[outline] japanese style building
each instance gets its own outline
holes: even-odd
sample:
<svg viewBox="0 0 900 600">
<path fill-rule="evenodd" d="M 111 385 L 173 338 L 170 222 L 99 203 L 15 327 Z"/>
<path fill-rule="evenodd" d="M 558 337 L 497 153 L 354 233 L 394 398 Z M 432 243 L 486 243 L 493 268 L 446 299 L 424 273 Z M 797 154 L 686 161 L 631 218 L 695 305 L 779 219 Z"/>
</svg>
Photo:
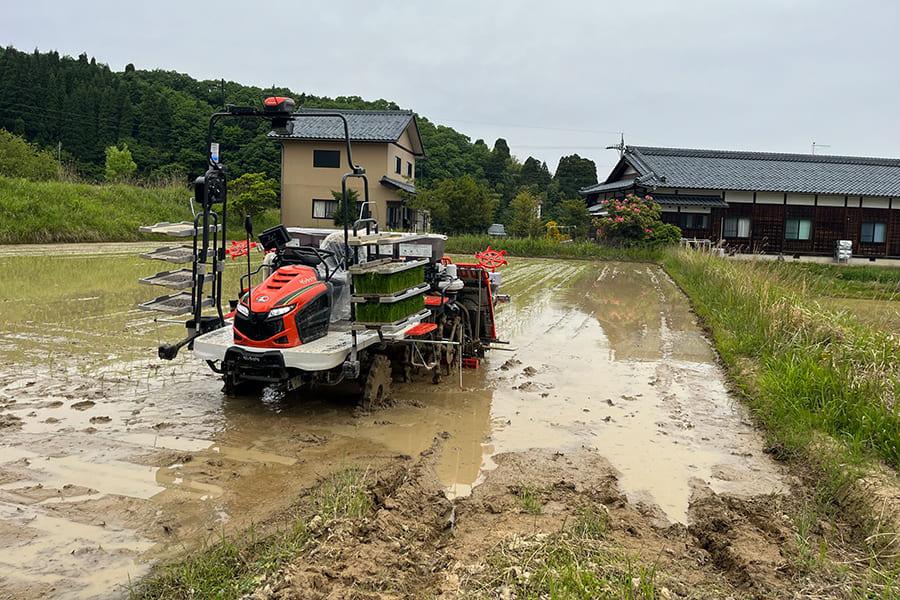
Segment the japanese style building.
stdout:
<svg viewBox="0 0 900 600">
<path fill-rule="evenodd" d="M 708 240 L 739 252 L 800 255 L 834 255 L 838 240 L 851 240 L 853 256 L 900 258 L 900 159 L 645 147 L 625 147 L 620 160 L 603 183 L 579 190 L 595 213 L 600 201 L 633 193 L 640 196 L 649 195 L 661 206 L 664 221 L 681 227 L 683 238 Z"/>
</svg>

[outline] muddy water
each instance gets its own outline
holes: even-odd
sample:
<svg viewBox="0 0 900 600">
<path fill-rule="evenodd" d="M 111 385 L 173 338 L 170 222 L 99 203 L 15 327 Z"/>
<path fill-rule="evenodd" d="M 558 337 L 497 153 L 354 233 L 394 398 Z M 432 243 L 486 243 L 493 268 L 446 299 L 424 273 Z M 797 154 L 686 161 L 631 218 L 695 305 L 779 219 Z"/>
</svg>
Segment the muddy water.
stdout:
<svg viewBox="0 0 900 600">
<path fill-rule="evenodd" d="M 768 493 L 783 485 L 763 455 L 760 441 L 726 393 L 711 351 L 687 307 L 686 300 L 657 266 L 514 259 L 504 272 L 504 289 L 514 300 L 499 311 L 499 331 L 511 343 L 462 376 L 462 390 L 455 375 L 439 385 L 417 383 L 395 388 L 396 405 L 370 414 L 357 414 L 353 396 L 338 393 L 225 398 L 217 377 L 187 354 L 170 363 L 157 360 L 154 347 L 181 335 L 179 327 L 160 324 L 133 306 L 162 293 L 134 283 L 137 278 L 166 268 L 133 258 L 142 247 L 113 245 L 58 249 L 0 248 L 0 271 L 16 277 L 0 312 L 0 526 L 0 591 L 15 597 L 102 598 L 127 596 L 123 585 L 147 572 L 150 561 L 175 557 L 223 531 L 236 531 L 285 509 L 298 494 L 326 474 L 352 464 L 371 469 L 397 455 L 415 455 L 429 448 L 436 436 L 444 439 L 436 470 L 450 497 L 467 495 L 499 453 L 549 447 L 564 452 L 584 445 L 606 456 L 621 473 L 619 483 L 630 499 L 655 506 L 671 521 L 684 521 L 692 487 L 705 484 L 717 491 Z"/>
<path fill-rule="evenodd" d="M 571 267 L 547 262 L 545 271 L 562 275 L 548 278 L 555 284 L 540 312 L 516 302 L 501 315 L 517 349 L 502 365 L 493 360 L 492 451 L 497 452 L 541 447 L 562 449 L 584 446 L 598 450 L 620 471 L 619 484 L 630 500 L 658 506 L 670 521 L 685 522 L 692 486 L 705 485 L 718 492 L 754 494 L 779 491 L 785 483 L 763 452 L 762 442 L 737 404 L 728 395 L 712 350 L 688 307 L 685 297 L 658 266 L 608 263 L 586 265 L 577 275 L 564 272 Z M 516 297 L 542 294 L 544 281 L 527 284 Z M 508 290 L 517 286 L 517 280 L 510 278 Z"/>
</svg>

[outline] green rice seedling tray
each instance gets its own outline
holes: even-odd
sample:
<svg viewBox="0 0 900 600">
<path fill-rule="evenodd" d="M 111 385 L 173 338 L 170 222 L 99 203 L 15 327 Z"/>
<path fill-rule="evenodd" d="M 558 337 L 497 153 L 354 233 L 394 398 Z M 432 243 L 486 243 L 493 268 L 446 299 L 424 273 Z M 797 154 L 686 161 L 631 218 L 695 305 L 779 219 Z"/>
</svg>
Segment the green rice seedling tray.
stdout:
<svg viewBox="0 0 900 600">
<path fill-rule="evenodd" d="M 392 294 L 354 294 L 351 298 L 351 302 L 358 303 L 368 302 L 377 303 L 393 303 L 401 301 L 407 298 L 427 292 L 430 288 L 429 284 L 424 282 L 414 287 L 408 288 Z"/>
<path fill-rule="evenodd" d="M 420 311 L 424 308 L 424 298 L 420 295 L 416 295 L 393 303 L 364 303 L 356 305 L 356 322 L 374 324 L 392 324 Z"/>
<path fill-rule="evenodd" d="M 371 267 L 363 269 L 355 267 L 350 270 L 353 279 L 354 293 L 359 295 L 378 294 L 394 294 L 421 285 L 424 281 L 424 266 L 427 261 L 393 262 L 379 262 Z"/>
</svg>

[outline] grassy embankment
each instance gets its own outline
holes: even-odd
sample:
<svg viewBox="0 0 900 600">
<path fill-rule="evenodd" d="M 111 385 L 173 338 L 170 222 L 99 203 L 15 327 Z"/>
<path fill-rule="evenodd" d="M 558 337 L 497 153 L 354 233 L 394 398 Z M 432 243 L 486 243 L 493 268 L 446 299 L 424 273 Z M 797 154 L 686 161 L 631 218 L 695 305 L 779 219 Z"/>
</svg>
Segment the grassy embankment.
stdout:
<svg viewBox="0 0 900 600">
<path fill-rule="evenodd" d="M 858 267 L 751 260 L 726 260 L 702 252 L 672 251 L 662 260 L 666 269 L 685 291 L 709 330 L 730 378 L 765 431 L 776 453 L 803 471 L 815 497 L 797 523 L 832 522 L 832 537 L 855 542 L 866 558 L 865 598 L 895 598 L 900 584 L 900 519 L 898 510 L 900 463 L 900 313 L 900 269 L 874 266 Z M 828 540 L 821 538 L 820 557 L 807 566 L 827 569 Z M 798 525 L 799 554 L 804 555 L 803 527 Z M 806 557 L 817 554 L 806 545 Z"/>
<path fill-rule="evenodd" d="M 186 186 L 175 186 L 148 188 L 125 185 L 99 185 L 52 182 L 37 182 L 24 179 L 0 177 L 0 244 L 103 242 L 147 240 L 157 237 L 139 233 L 139 227 L 160 222 L 176 222 L 192 219 L 189 202 L 194 192 Z M 272 210 L 254 220 L 254 230 L 259 231 L 279 222 L 278 210 Z M 243 226 L 240 215 L 229 214 L 227 226 L 231 237 L 243 237 Z"/>
<path fill-rule="evenodd" d="M 900 331 L 884 325 L 896 321 L 873 313 L 870 304 L 897 298 L 900 293 L 900 270 L 875 267 L 846 267 L 810 264 L 726 260 L 704 253 L 680 251 L 669 254 L 662 263 L 690 297 L 694 307 L 711 331 L 714 343 L 734 382 L 775 445 L 786 458 L 811 459 L 820 477 L 817 495 L 822 508 L 836 508 L 866 465 L 883 461 L 895 474 L 900 470 L 900 404 L 897 399 L 900 388 Z M 857 313 L 842 307 L 855 306 Z"/>
</svg>

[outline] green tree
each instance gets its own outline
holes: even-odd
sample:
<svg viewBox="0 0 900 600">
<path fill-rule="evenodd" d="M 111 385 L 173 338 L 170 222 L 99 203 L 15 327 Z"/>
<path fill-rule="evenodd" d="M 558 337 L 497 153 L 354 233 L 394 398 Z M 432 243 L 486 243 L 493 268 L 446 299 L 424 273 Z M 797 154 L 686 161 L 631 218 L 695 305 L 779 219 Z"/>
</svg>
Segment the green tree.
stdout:
<svg viewBox="0 0 900 600">
<path fill-rule="evenodd" d="M 630 193 L 625 198 L 604 200 L 600 203 L 607 214 L 594 220 L 598 239 L 611 245 L 649 247 L 677 243 L 681 235 L 679 227 L 661 222 L 661 209 L 649 195 L 642 198 Z"/>
<path fill-rule="evenodd" d="M 559 225 L 563 227 L 563 232 L 568 234 L 574 239 L 586 239 L 588 234 L 591 221 L 586 204 L 582 199 L 571 199 L 562 201 L 560 209 Z"/>
<path fill-rule="evenodd" d="M 105 163 L 105 174 L 107 181 L 121 183 L 129 180 L 136 170 L 137 166 L 132 157 L 127 144 L 123 143 L 121 150 L 116 146 L 110 146 L 105 149 L 106 160 Z"/>
<path fill-rule="evenodd" d="M 484 233 L 493 221 L 497 199 L 485 185 L 480 184 L 470 175 L 463 175 L 462 177 L 442 180 L 433 188 L 419 190 L 411 203 L 411 207 L 416 210 L 428 210 L 431 215 L 433 230 L 449 233 Z"/>
<path fill-rule="evenodd" d="M 18 177 L 41 181 L 57 179 L 59 171 L 59 164 L 49 151 L 41 151 L 24 139 L 0 128 L 0 176 L 13 177 Z"/>
<path fill-rule="evenodd" d="M 533 192 L 539 194 L 545 191 L 552 180 L 549 170 L 546 163 L 539 162 L 534 158 L 529 156 L 522 165 L 519 178 L 519 185 L 530 188 Z"/>
<path fill-rule="evenodd" d="M 512 212 L 512 217 L 508 227 L 508 232 L 512 235 L 518 237 L 525 237 L 532 238 L 541 237 L 545 231 L 540 216 L 540 199 L 535 196 L 526 190 L 519 193 L 512 201 L 510 205 Z"/>
<path fill-rule="evenodd" d="M 339 190 L 331 190 L 332 197 L 339 203 L 333 215 L 334 224 L 338 226 L 344 226 L 345 203 L 346 205 L 347 225 L 352 226 L 359 216 L 357 207 L 358 205 L 359 193 L 356 189 L 347 188 L 347 199 L 346 204 L 343 200 L 343 193 Z"/>
<path fill-rule="evenodd" d="M 591 159 L 582 158 L 577 154 L 572 155 L 561 157 L 553 179 L 557 183 L 562 200 L 575 198 L 579 197 L 578 191 L 583 188 L 597 183 L 596 165 Z"/>
<path fill-rule="evenodd" d="M 228 190 L 229 199 L 232 209 L 244 215 L 253 215 L 258 214 L 268 208 L 276 208 L 279 186 L 279 181 L 267 178 L 265 173 L 246 173 L 229 183 Z"/>
</svg>

